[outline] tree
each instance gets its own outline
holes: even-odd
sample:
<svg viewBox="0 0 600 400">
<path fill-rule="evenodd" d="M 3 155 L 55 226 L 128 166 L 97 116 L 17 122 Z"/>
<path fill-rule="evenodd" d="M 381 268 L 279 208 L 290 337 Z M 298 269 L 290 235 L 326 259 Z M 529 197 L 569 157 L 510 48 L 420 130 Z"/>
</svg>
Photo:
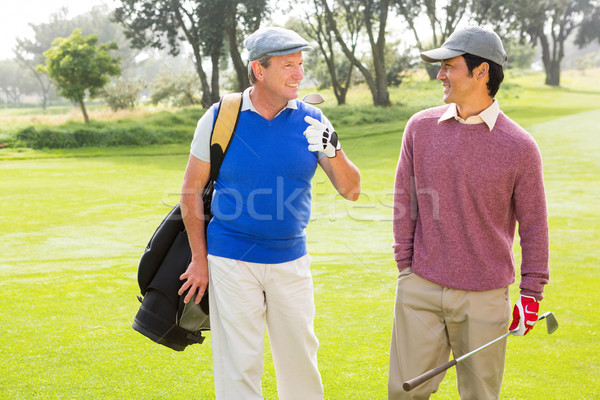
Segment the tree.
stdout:
<svg viewBox="0 0 600 400">
<path fill-rule="evenodd" d="M 125 26 L 125 31 L 135 48 L 153 47 L 161 49 L 168 47 L 172 55 L 179 54 L 183 39 L 191 46 L 196 69 L 202 88 L 202 106 L 207 107 L 219 100 L 219 62 L 227 40 L 235 71 L 238 77 L 238 91 L 248 86 L 247 71 L 240 55 L 238 36 L 244 26 L 253 30 L 258 27 L 263 16 L 268 13 L 267 0 L 253 0 L 249 1 L 227 0 L 121 0 L 121 6 L 116 9 L 114 15 L 116 20 Z M 204 56 L 210 58 L 212 71 L 210 81 L 204 67 Z"/>
<path fill-rule="evenodd" d="M 15 56 L 19 63 L 32 73 L 39 85 L 39 93 L 42 98 L 42 108 L 45 110 L 52 90 L 52 85 L 46 73 L 36 70 L 36 66 L 44 62 L 43 52 L 51 47 L 53 39 L 57 37 L 63 37 L 69 35 L 76 28 L 67 19 L 68 10 L 63 7 L 55 13 L 51 14 L 48 23 L 34 24 L 29 24 L 34 33 L 34 39 L 21 38 L 17 38 L 17 45 L 14 50 Z"/>
<path fill-rule="evenodd" d="M 121 64 L 124 75 L 136 65 L 135 58 L 139 55 L 139 51 L 132 49 L 128 44 L 121 26 L 112 21 L 109 10 L 107 6 L 95 6 L 89 12 L 70 18 L 68 9 L 64 7 L 51 14 L 47 22 L 29 25 L 34 35 L 28 38 L 22 37 L 17 38 L 17 45 L 14 50 L 17 61 L 38 81 L 38 89 L 36 93 L 42 97 L 42 106 L 45 110 L 48 101 L 54 95 L 52 85 L 47 75 L 36 71 L 36 66 L 44 62 L 43 52 L 50 48 L 54 39 L 58 37 L 67 37 L 77 28 L 81 29 L 83 35 L 96 34 L 100 42 L 106 42 L 113 41 L 117 42 L 119 48 L 117 53 L 121 59 Z"/>
<path fill-rule="evenodd" d="M 114 41 L 96 46 L 99 38 L 95 35 L 83 36 L 80 29 L 75 29 L 69 38 L 58 38 L 54 40 L 51 48 L 44 52 L 45 65 L 40 64 L 37 70 L 45 72 L 57 87 L 60 95 L 79 104 L 83 114 L 85 122 L 89 124 L 89 119 L 84 102 L 87 93 L 92 98 L 96 96 L 109 80 L 109 76 L 116 76 L 120 74 L 119 58 L 111 56 L 110 50 L 117 50 L 118 46 Z"/>
<path fill-rule="evenodd" d="M 599 65 L 598 61 L 600 61 L 600 54 L 597 52 L 592 52 L 575 58 L 573 63 L 575 68 L 580 71 L 585 73 L 586 69 L 593 68 L 597 65 Z"/>
<path fill-rule="evenodd" d="M 546 75 L 545 84 L 557 87 L 560 83 L 561 62 L 564 56 L 564 45 L 567 38 L 581 23 L 588 16 L 598 15 L 598 6 L 594 0 L 547 0 L 543 1 L 529 0 L 482 0 L 474 5 L 474 11 L 481 21 L 487 21 L 493 24 L 507 36 L 518 34 L 520 40 L 529 40 L 533 46 L 540 44 L 542 55 L 542 60 Z M 581 44 L 589 41 L 588 35 L 581 38 Z"/>
<path fill-rule="evenodd" d="M 534 47 L 529 43 L 520 42 L 517 38 L 508 37 L 503 40 L 503 45 L 508 56 L 508 61 L 502 66 L 506 69 L 514 68 L 529 69 L 531 66 L 536 54 Z"/>
<path fill-rule="evenodd" d="M 414 66 L 410 56 L 403 52 L 398 50 L 400 42 L 399 41 L 395 43 L 387 43 L 385 52 L 387 69 L 387 73 L 386 77 L 388 86 L 399 87 L 408 71 Z"/>
<path fill-rule="evenodd" d="M 144 82 L 140 79 L 127 81 L 121 78 L 119 78 L 102 87 L 101 95 L 105 100 L 109 107 L 114 111 L 122 109 L 133 109 L 137 103 L 139 95 L 146 86 Z"/>
<path fill-rule="evenodd" d="M 264 17 L 268 16 L 271 12 L 268 6 L 269 0 L 247 0 L 237 2 L 236 13 L 225 19 L 224 27 L 226 34 L 228 47 L 233 66 L 237 77 L 237 90 L 241 91 L 249 86 L 249 82 L 247 65 L 242 59 L 240 49 L 243 45 L 241 38 L 246 36 L 255 31 L 259 28 Z"/>
<path fill-rule="evenodd" d="M 596 39 L 600 44 L 600 5 L 598 1 L 594 1 L 591 6 L 593 11 L 585 14 L 580 26 L 575 42 L 579 47 L 583 47 L 584 45 L 592 42 Z"/>
<path fill-rule="evenodd" d="M 385 32 L 390 4 L 390 0 L 336 0 L 334 7 L 330 6 L 327 0 L 318 0 L 325 14 L 327 25 L 347 58 L 356 66 L 364 77 L 371 93 L 374 105 L 379 106 L 389 106 L 390 102 L 387 87 L 387 75 L 385 60 Z M 352 45 L 346 42 L 338 24 L 339 18 L 336 16 L 340 13 L 352 14 L 361 18 L 367 35 L 372 57 L 373 68 L 369 69 L 353 52 Z"/>
<path fill-rule="evenodd" d="M 24 74 L 20 65 L 14 60 L 0 60 L 0 94 L 2 94 L 7 103 L 21 103 L 23 95 L 33 93 L 35 90 L 35 81 L 28 74 Z"/>
<path fill-rule="evenodd" d="M 354 66 L 351 61 L 350 63 L 338 47 L 324 12 L 322 4 L 319 0 L 312 0 L 313 10 L 310 6 L 305 13 L 305 21 L 299 21 L 300 27 L 307 37 L 317 42 L 318 48 L 325 61 L 329 77 L 328 82 L 332 86 L 338 105 L 345 104 L 346 95 L 351 83 Z M 346 36 L 345 42 L 347 42 L 350 52 L 354 56 L 358 44 L 359 34 L 362 28 L 362 18 L 358 15 L 351 13 L 343 13 L 343 15 L 338 14 L 337 18 L 343 18 L 343 20 L 338 22 L 338 31 L 343 32 Z"/>
<path fill-rule="evenodd" d="M 177 74 L 165 71 L 157 76 L 152 83 L 151 87 L 152 91 L 150 100 L 154 105 L 164 100 L 168 100 L 177 106 L 197 105 L 200 101 L 197 95 L 200 87 L 198 76 L 192 71 L 184 71 Z"/>
<path fill-rule="evenodd" d="M 460 21 L 467 13 L 473 0 L 448 0 L 445 6 L 441 7 L 437 5 L 435 0 L 392 0 L 392 4 L 406 22 L 415 39 L 417 47 L 420 52 L 430 49 L 439 48 L 445 41 L 456 29 Z M 423 33 L 419 31 L 416 20 L 424 14 L 427 17 L 430 29 L 427 32 L 432 35 L 430 42 L 425 42 L 422 37 Z M 439 66 L 428 63 L 423 63 L 431 80 L 436 79 L 439 70 Z"/>
</svg>

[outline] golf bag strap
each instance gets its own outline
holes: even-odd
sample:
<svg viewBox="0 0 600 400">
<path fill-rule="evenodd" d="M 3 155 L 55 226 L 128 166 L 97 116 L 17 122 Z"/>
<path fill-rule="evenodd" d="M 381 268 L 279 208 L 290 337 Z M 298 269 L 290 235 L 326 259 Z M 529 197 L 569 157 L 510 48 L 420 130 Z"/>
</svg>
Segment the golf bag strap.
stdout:
<svg viewBox="0 0 600 400">
<path fill-rule="evenodd" d="M 241 110 L 243 94 L 239 92 L 225 94 L 221 99 L 218 108 L 217 114 L 211 135 L 210 152 L 211 164 L 210 179 L 215 180 L 218 174 L 225 155 L 227 151 L 238 123 Z"/>
</svg>

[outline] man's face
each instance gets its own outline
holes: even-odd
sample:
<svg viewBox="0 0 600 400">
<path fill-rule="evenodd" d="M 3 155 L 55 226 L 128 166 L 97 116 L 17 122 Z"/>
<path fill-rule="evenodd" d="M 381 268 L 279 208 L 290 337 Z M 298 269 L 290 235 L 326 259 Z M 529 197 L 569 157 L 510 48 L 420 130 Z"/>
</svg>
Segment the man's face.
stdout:
<svg viewBox="0 0 600 400">
<path fill-rule="evenodd" d="M 476 79 L 473 75 L 470 76 L 465 60 L 461 55 L 453 58 L 441 61 L 441 68 L 436 78 L 441 81 L 444 88 L 444 97 L 443 99 L 445 103 L 455 103 L 460 106 L 466 105 L 476 92 L 477 88 Z"/>
<path fill-rule="evenodd" d="M 265 86 L 273 96 L 277 99 L 288 101 L 297 98 L 300 84 L 304 76 L 303 61 L 303 56 L 301 51 L 291 54 L 272 57 L 268 68 L 263 68 L 264 82 Z"/>
</svg>

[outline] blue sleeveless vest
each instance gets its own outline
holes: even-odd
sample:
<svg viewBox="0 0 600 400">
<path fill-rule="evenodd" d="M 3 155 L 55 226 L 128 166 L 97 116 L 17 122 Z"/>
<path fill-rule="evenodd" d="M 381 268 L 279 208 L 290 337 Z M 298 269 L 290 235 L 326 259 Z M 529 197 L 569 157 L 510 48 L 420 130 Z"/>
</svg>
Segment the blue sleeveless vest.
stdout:
<svg viewBox="0 0 600 400">
<path fill-rule="evenodd" d="M 213 218 L 208 226 L 207 235 L 208 254 L 249 262 L 274 264 L 291 261 L 301 257 L 307 253 L 305 229 L 309 221 L 311 212 L 311 184 L 318 162 L 318 154 L 307 149 L 308 143 L 302 132 L 309 126 L 303 119 L 307 114 L 320 121 L 321 117 L 320 110 L 297 100 L 298 110 L 287 108 L 269 122 L 259 114 L 250 110 L 242 111 L 236 131 L 215 183 L 212 205 Z"/>
</svg>

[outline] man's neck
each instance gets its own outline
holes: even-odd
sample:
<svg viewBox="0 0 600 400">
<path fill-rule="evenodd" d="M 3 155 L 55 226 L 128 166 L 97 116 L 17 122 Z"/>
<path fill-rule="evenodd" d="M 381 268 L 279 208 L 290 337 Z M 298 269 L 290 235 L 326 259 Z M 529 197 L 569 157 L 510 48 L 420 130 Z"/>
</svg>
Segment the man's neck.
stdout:
<svg viewBox="0 0 600 400">
<path fill-rule="evenodd" d="M 486 96 L 474 100 L 469 102 L 465 104 L 456 104 L 458 116 L 465 120 L 472 116 L 478 115 L 493 104 L 493 98 Z"/>
<path fill-rule="evenodd" d="M 263 90 L 255 85 L 251 90 L 249 94 L 250 98 L 254 107 L 259 114 L 268 120 L 272 120 L 282 109 L 286 107 L 287 101 L 283 100 L 279 100 L 274 98 L 270 96 Z"/>
</svg>

